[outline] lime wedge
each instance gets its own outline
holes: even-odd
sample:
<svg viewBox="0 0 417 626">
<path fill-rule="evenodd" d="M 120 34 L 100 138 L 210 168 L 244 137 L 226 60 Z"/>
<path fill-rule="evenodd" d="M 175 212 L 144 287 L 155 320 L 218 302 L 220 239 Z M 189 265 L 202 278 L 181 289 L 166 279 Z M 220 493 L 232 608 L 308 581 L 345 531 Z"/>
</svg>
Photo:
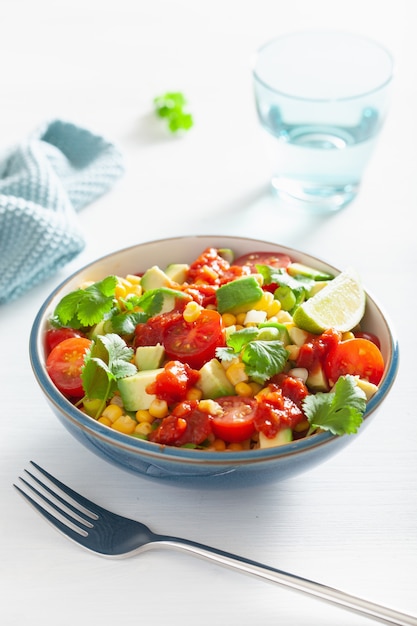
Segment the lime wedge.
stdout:
<svg viewBox="0 0 417 626">
<path fill-rule="evenodd" d="M 312 297 L 301 304 L 295 311 L 293 315 L 293 320 L 296 326 L 308 332 L 319 334 L 328 329 L 333 328 L 342 332 L 346 332 L 357 326 L 363 317 L 365 309 L 366 296 L 358 276 L 353 269 L 348 269 L 337 276 Z"/>
</svg>

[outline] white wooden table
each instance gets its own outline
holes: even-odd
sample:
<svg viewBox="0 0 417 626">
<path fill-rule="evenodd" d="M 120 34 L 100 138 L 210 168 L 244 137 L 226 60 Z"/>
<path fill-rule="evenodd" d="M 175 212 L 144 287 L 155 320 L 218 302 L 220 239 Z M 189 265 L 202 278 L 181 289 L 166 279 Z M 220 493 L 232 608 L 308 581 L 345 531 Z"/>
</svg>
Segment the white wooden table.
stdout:
<svg viewBox="0 0 417 626">
<path fill-rule="evenodd" d="M 0 150 L 22 140 L 45 120 L 57 117 L 73 121 L 117 142 L 125 154 L 128 172 L 110 193 L 81 212 L 79 218 L 88 243 L 84 252 L 65 269 L 12 304 L 0 308 L 1 435 L 0 440 L 0 620 L 6 626 L 66 626 L 93 623 L 102 626 L 226 624 L 233 626 L 335 626 L 359 626 L 368 621 L 358 616 L 188 556 L 160 551 L 124 561 L 105 560 L 87 553 L 55 532 L 20 499 L 11 485 L 31 458 L 82 493 L 116 512 L 147 522 L 157 532 L 180 535 L 240 554 L 417 615 L 417 512 L 416 325 L 415 300 L 417 260 L 415 245 L 417 106 L 416 72 L 417 44 L 411 3 L 406 0 L 352 0 L 348 3 L 263 0 L 257 2 L 170 0 L 102 1 L 3 0 L 0 6 Z M 205 488 L 135 476 L 109 465 L 75 442 L 50 412 L 33 378 L 28 357 L 28 336 L 36 312 L 51 290 L 70 272 L 99 256 L 129 244 L 167 236 L 202 233 L 248 235 L 293 246 L 320 256 L 341 268 L 354 263 L 369 290 L 388 310 L 400 342 L 401 360 L 397 383 L 372 424 L 338 456 L 299 478 L 231 489 L 225 484 Z M 253 103 L 250 69 L 251 55 L 262 42 L 284 31 L 318 26 L 352 29 L 378 39 L 391 49 L 398 63 L 391 112 L 357 199 L 344 211 L 326 219 L 310 219 L 278 205 L 268 191 L 268 167 Z M 152 97 L 168 90 L 182 90 L 189 98 L 196 125 L 185 138 L 169 138 L 152 113 Z"/>
</svg>

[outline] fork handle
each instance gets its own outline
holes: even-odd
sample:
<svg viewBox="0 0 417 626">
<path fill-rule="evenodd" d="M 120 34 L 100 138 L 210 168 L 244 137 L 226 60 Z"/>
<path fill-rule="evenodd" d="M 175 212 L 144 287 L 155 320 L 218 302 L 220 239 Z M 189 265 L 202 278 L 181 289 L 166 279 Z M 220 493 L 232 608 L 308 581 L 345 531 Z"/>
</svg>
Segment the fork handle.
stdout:
<svg viewBox="0 0 417 626">
<path fill-rule="evenodd" d="M 417 617 L 412 616 L 346 593 L 339 590 L 257 562 L 214 548 L 180 538 L 165 536 L 158 536 L 157 542 L 150 544 L 156 547 L 159 545 L 193 554 L 216 563 L 260 578 L 317 598 L 330 604 L 336 605 L 353 612 L 391 626 L 417 626 Z"/>
</svg>

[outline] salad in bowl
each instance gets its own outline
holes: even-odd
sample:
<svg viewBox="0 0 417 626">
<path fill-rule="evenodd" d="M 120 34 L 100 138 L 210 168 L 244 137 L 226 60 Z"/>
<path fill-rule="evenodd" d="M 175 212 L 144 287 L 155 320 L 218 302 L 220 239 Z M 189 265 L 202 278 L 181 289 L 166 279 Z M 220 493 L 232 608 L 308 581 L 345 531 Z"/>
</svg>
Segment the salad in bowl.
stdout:
<svg viewBox="0 0 417 626">
<path fill-rule="evenodd" d="M 124 466 L 131 455 L 145 456 L 145 466 L 129 462 L 129 468 L 152 474 L 183 473 L 182 464 L 189 464 L 186 473 L 223 473 L 284 458 L 289 467 L 292 455 L 313 450 L 316 444 L 330 443 L 351 438 L 388 391 L 396 374 L 397 349 L 385 317 L 364 289 L 354 269 L 340 271 L 312 257 L 281 246 L 239 238 L 195 237 L 151 242 L 114 254 L 88 266 L 65 282 L 45 304 L 34 325 L 31 342 L 32 364 L 42 388 L 55 397 L 54 408 L 71 432 L 85 441 L 86 430 L 74 433 L 80 423 L 87 429 L 90 448 L 92 432 L 100 443 L 94 449 L 121 444 Z M 118 462 L 118 452 L 113 450 L 109 459 Z"/>
</svg>

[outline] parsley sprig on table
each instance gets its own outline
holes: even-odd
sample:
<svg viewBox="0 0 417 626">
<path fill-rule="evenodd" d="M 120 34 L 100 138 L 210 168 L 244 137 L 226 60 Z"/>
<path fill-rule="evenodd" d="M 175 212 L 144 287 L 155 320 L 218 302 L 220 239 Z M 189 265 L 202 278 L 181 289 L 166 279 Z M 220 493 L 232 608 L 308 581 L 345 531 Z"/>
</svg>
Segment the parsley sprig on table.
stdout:
<svg viewBox="0 0 417 626">
<path fill-rule="evenodd" d="M 181 130 L 187 131 L 193 126 L 194 122 L 193 117 L 190 113 L 186 111 L 187 100 L 181 92 L 167 92 L 164 94 L 154 98 L 154 105 L 157 116 L 167 119 L 168 127 L 171 132 L 175 133 Z"/>
</svg>

